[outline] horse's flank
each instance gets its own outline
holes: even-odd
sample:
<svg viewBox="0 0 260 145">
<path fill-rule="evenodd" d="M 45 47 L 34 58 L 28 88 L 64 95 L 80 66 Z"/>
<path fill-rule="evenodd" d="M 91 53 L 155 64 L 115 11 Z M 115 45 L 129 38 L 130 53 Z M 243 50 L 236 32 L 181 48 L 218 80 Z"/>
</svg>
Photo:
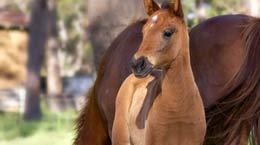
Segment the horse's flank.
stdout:
<svg viewBox="0 0 260 145">
<path fill-rule="evenodd" d="M 210 107 L 206 109 L 207 113 L 208 127 L 208 135 L 207 142 L 212 142 L 213 139 L 215 143 L 218 142 L 225 145 L 229 145 L 233 140 L 237 138 L 242 138 L 243 142 L 247 142 L 250 133 L 252 130 L 252 141 L 250 141 L 252 144 L 259 145 L 260 141 L 260 130 L 259 126 L 260 114 L 260 64 L 259 66 L 260 58 L 260 19 L 256 18 L 250 18 L 247 23 L 248 24 L 242 26 L 243 28 L 242 39 L 245 43 L 245 48 L 246 52 L 244 61 L 239 70 L 229 82 L 224 86 L 221 97 L 215 104 Z M 243 132 L 243 134 L 239 134 L 239 132 Z"/>
</svg>

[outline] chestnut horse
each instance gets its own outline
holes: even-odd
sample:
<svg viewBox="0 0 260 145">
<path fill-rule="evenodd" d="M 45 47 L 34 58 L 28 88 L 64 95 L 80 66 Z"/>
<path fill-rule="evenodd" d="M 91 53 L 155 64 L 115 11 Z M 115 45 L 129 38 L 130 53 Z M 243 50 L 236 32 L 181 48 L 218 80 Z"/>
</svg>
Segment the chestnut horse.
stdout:
<svg viewBox="0 0 260 145">
<path fill-rule="evenodd" d="M 151 14 L 143 28 L 144 37 L 139 49 L 135 54 L 132 63 L 132 68 L 134 75 L 130 75 L 122 84 L 119 90 L 116 101 L 116 109 L 112 132 L 112 144 L 115 145 L 202 145 L 203 143 L 206 131 L 206 123 L 204 109 L 200 94 L 194 79 L 190 63 L 189 40 L 188 31 L 184 21 L 182 8 L 180 0 L 174 3 L 164 2 L 162 8 Z M 159 75 L 154 75 L 153 71 L 158 69 L 162 70 L 162 77 Z"/>
<path fill-rule="evenodd" d="M 260 19 L 242 15 L 226 15 L 209 19 L 192 29 L 190 33 L 190 46 L 191 64 L 195 79 L 202 97 L 206 111 L 207 127 L 206 139 L 205 144 L 212 145 L 246 145 L 250 132 L 253 136 L 252 142 L 256 145 L 260 144 L 260 84 L 259 82 L 260 78 Z M 122 83 L 131 72 L 131 69 L 129 64 L 134 54 L 139 47 L 143 38 L 142 31 L 143 26 L 146 22 L 146 19 L 135 23 L 126 28 L 113 42 L 104 56 L 98 72 L 97 78 L 93 87 L 88 94 L 88 101 L 78 118 L 77 125 L 77 134 L 74 145 L 111 145 L 111 134 L 115 111 L 115 102 L 118 91 Z M 151 0 L 145 0 L 145 7 L 147 12 L 157 10 L 158 6 Z"/>
</svg>

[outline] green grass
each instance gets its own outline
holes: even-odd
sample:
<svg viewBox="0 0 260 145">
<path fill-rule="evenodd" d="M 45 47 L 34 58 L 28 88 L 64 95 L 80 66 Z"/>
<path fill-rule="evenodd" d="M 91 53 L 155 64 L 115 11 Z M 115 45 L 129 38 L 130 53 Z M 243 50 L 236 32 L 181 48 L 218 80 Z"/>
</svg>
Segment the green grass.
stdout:
<svg viewBox="0 0 260 145">
<path fill-rule="evenodd" d="M 49 111 L 46 107 L 43 107 L 43 117 L 41 121 L 35 122 L 27 122 L 23 121 L 20 115 L 12 113 L 0 113 L 0 145 L 72 145 L 73 140 L 74 136 L 74 121 L 77 115 L 75 111 L 70 110 L 59 114 L 54 114 Z M 252 145 L 249 142 L 248 145 Z"/>
<path fill-rule="evenodd" d="M 0 113 L 0 145 L 71 145 L 73 140 L 74 134 L 74 121 L 76 117 L 75 111 L 66 111 L 60 114 L 54 114 L 50 112 L 45 107 L 43 110 L 43 116 L 42 120 L 35 122 L 27 122 L 23 121 L 21 116 L 19 114 L 9 113 Z"/>
</svg>

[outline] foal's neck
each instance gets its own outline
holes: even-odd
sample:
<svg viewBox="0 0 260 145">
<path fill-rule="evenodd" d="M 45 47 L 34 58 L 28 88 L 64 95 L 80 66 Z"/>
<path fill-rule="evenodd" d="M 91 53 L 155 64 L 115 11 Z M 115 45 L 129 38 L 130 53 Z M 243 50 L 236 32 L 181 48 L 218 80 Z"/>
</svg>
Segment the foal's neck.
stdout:
<svg viewBox="0 0 260 145">
<path fill-rule="evenodd" d="M 194 80 L 193 74 L 190 63 L 189 50 L 188 46 L 187 44 L 187 48 L 181 50 L 184 50 L 179 54 L 175 60 L 165 72 L 164 76 L 162 80 L 162 97 L 163 97 L 167 100 L 172 101 L 176 101 L 176 104 L 179 100 L 181 102 L 185 102 L 184 100 L 189 98 L 192 95 L 196 95 L 198 94 L 197 89 L 198 91 L 196 84 Z"/>
</svg>

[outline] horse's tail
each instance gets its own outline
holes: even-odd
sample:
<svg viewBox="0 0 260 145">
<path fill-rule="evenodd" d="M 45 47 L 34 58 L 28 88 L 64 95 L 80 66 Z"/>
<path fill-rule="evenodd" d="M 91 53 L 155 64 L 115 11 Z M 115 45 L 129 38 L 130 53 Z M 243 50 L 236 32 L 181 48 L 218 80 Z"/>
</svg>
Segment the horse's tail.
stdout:
<svg viewBox="0 0 260 145">
<path fill-rule="evenodd" d="M 89 92 L 87 96 L 88 100 L 85 107 L 84 107 L 79 116 L 77 120 L 77 125 L 76 127 L 77 131 L 77 135 L 74 141 L 74 145 L 105 145 L 110 144 L 110 140 L 107 131 L 104 120 L 102 117 L 100 110 L 97 103 L 97 99 L 95 90 L 95 83 L 94 85 Z"/>
<path fill-rule="evenodd" d="M 97 95 L 97 90 L 100 84 L 100 82 L 103 77 L 105 72 L 104 67 L 106 63 L 108 55 L 109 56 L 110 56 L 113 49 L 109 49 L 104 55 L 102 59 L 97 73 L 97 77 L 95 82 L 93 86 L 89 91 L 87 97 L 86 95 L 87 102 L 83 108 L 82 108 L 81 112 L 76 121 L 76 136 L 74 140 L 74 145 L 110 145 L 111 143 L 106 123 L 98 104 Z"/>
<path fill-rule="evenodd" d="M 108 48 L 108 49 L 102 58 L 97 73 L 97 77 L 93 86 L 89 91 L 87 97 L 86 95 L 87 102 L 83 108 L 82 109 L 76 121 L 76 136 L 74 140 L 74 145 L 111 145 L 111 141 L 109 136 L 108 129 L 106 124 L 105 119 L 98 104 L 97 95 L 97 90 L 100 84 L 105 72 L 105 66 L 107 62 L 107 57 L 111 55 L 113 49 Z"/>
<path fill-rule="evenodd" d="M 207 123 L 208 127 L 206 138 L 206 144 L 215 145 L 229 145 L 233 142 L 242 139 L 244 135 L 247 137 L 251 136 L 251 144 L 260 145 L 260 19 L 256 18 L 250 18 L 249 22 L 245 25 L 242 37 L 244 42 L 246 51 L 244 61 L 239 70 L 234 76 L 231 80 L 226 86 L 223 92 L 226 92 L 226 94 L 223 93 L 222 98 L 215 105 L 208 108 L 206 110 Z"/>
</svg>

